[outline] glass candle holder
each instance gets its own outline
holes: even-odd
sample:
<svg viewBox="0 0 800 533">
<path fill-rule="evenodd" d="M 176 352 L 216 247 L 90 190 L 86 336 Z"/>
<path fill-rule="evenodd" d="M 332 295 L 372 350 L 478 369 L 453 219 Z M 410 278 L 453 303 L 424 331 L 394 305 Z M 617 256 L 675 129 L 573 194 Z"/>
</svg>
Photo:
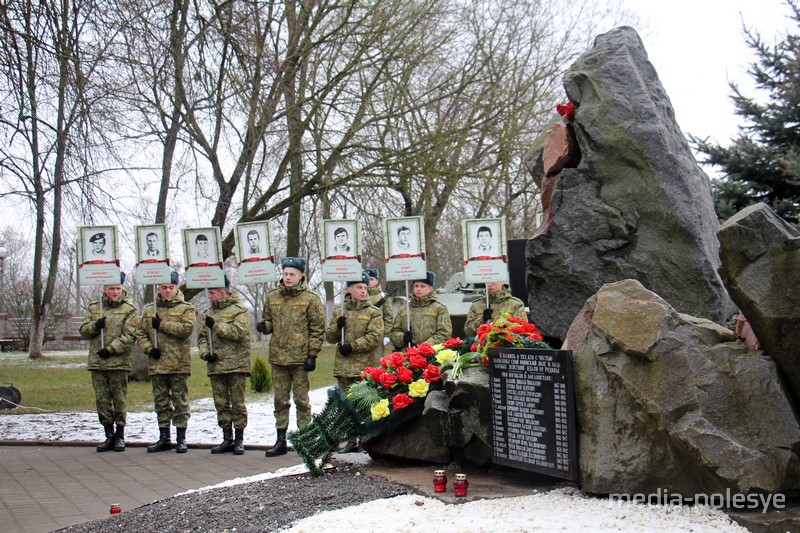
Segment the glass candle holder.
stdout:
<svg viewBox="0 0 800 533">
<path fill-rule="evenodd" d="M 456 498 L 457 497 L 466 497 L 468 489 L 469 482 L 468 482 L 466 474 L 460 473 L 455 474 L 455 479 L 453 483 Z"/>
<path fill-rule="evenodd" d="M 446 492 L 447 482 L 447 478 L 445 474 L 445 470 L 435 470 L 433 478 L 434 490 L 437 493 L 442 493 Z"/>
<path fill-rule="evenodd" d="M 121 508 L 120 504 L 116 503 L 112 503 L 110 507 L 110 514 L 117 514 L 121 513 Z"/>
</svg>

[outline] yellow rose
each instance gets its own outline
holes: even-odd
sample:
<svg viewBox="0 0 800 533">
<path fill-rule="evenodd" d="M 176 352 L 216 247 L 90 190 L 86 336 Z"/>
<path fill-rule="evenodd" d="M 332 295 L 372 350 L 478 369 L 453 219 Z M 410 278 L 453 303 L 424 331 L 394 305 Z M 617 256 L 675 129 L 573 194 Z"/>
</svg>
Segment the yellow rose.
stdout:
<svg viewBox="0 0 800 533">
<path fill-rule="evenodd" d="M 409 396 L 412 397 L 423 398 L 428 394 L 429 384 L 424 379 L 420 379 L 409 384 Z"/>
<path fill-rule="evenodd" d="M 372 421 L 376 421 L 388 416 L 390 412 L 389 409 L 389 403 L 388 399 L 383 399 L 378 402 L 373 404 L 370 407 Z"/>
<path fill-rule="evenodd" d="M 436 354 L 436 359 L 440 366 L 446 361 L 451 360 L 455 360 L 457 356 L 457 352 L 451 349 L 445 349 Z"/>
<path fill-rule="evenodd" d="M 436 353 L 437 352 L 443 348 L 445 346 L 442 344 L 438 344 L 433 346 L 432 347 Z"/>
</svg>

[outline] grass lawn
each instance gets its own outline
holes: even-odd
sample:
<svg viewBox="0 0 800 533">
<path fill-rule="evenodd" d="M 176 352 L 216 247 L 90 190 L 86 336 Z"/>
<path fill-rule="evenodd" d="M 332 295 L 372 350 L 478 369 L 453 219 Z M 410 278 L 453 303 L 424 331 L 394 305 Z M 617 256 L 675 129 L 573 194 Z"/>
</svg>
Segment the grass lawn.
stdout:
<svg viewBox="0 0 800 533">
<path fill-rule="evenodd" d="M 53 355 L 30 361 L 26 353 L 17 352 L 9 354 L 4 352 L 0 358 L 0 386 L 5 382 L 12 383 L 22 394 L 21 404 L 30 408 L 0 411 L 0 414 L 24 414 L 45 411 L 95 411 L 95 403 L 90 373 L 86 369 L 86 355 L 75 355 L 74 351 L 67 355 Z M 333 376 L 334 346 L 325 344 L 318 359 L 316 370 L 310 374 L 311 389 L 334 385 L 336 381 Z M 192 371 L 188 384 L 190 400 L 211 397 L 210 381 L 206 374 L 206 362 L 200 360 L 194 349 L 192 359 Z M 132 382 L 128 386 L 128 408 L 131 412 L 152 410 L 152 391 L 150 382 Z M 251 346 L 251 365 L 262 353 L 261 342 L 253 342 Z M 256 395 L 250 388 L 248 383 L 248 396 Z M 268 359 L 268 348 L 265 349 L 265 363 Z"/>
</svg>

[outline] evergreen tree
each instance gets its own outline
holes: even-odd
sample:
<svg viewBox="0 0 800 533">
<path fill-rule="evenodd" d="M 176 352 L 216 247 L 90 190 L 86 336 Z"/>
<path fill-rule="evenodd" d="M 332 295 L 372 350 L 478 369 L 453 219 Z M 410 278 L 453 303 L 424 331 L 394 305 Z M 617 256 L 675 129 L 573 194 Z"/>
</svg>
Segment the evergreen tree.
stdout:
<svg viewBox="0 0 800 533">
<path fill-rule="evenodd" d="M 739 135 L 728 148 L 690 136 L 697 150 L 706 156 L 701 163 L 720 166 L 725 174 L 721 179 L 713 181 L 716 211 L 722 221 L 743 208 L 758 202 L 764 202 L 787 221 L 796 224 L 800 221 L 800 34 L 787 34 L 783 40 L 773 46 L 768 46 L 754 30 L 745 30 L 746 42 L 756 53 L 759 59 L 750 66 L 748 73 L 755 79 L 757 87 L 770 95 L 765 104 L 743 95 L 735 84 L 731 84 L 736 113 L 744 119 L 745 125 L 739 127 Z M 786 0 L 792 11 L 792 19 L 800 26 L 800 5 L 797 0 Z"/>
</svg>

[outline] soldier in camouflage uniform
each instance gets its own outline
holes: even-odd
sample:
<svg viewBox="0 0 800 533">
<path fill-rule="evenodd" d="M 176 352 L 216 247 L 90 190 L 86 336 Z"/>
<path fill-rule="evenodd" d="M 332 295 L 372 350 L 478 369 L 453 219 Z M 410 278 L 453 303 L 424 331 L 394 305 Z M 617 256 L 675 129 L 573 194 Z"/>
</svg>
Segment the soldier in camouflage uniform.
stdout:
<svg viewBox="0 0 800 533">
<path fill-rule="evenodd" d="M 388 339 L 390 333 L 394 323 L 393 312 L 393 301 L 392 297 L 385 293 L 382 289 L 379 278 L 379 271 L 375 268 L 365 270 L 369 276 L 369 282 L 368 293 L 372 304 L 382 311 L 384 330 L 383 336 Z"/>
<path fill-rule="evenodd" d="M 105 285 L 103 289 L 102 304 L 98 301 L 93 301 L 89 305 L 79 330 L 82 336 L 90 340 L 90 344 L 87 369 L 91 372 L 99 420 L 105 430 L 105 441 L 96 447 L 98 452 L 113 450 L 119 452 L 125 450 L 124 433 L 127 411 L 127 379 L 131 368 L 131 348 L 135 340 L 135 332 L 139 322 L 137 308 L 128 298 L 123 286 L 125 274 L 121 273 L 120 284 Z"/>
<path fill-rule="evenodd" d="M 243 435 L 248 420 L 245 399 L 246 380 L 250 373 L 250 317 L 248 309 L 242 305 L 239 296 L 230 292 L 229 279 L 225 276 L 225 287 L 208 289 L 208 293 L 211 305 L 205 316 L 204 323 L 198 337 L 198 347 L 201 359 L 207 361 L 207 369 L 211 384 L 218 422 L 223 431 L 223 442 L 210 450 L 214 454 L 232 451 L 234 455 L 244 454 Z M 209 331 L 211 335 L 211 344 L 209 344 Z"/>
<path fill-rule="evenodd" d="M 289 421 L 290 398 L 293 391 L 298 428 L 310 423 L 311 414 L 308 373 L 316 369 L 316 359 L 323 343 L 325 327 L 325 311 L 320 297 L 309 289 L 304 274 L 307 261 L 303 258 L 285 257 L 281 264 L 283 271 L 279 287 L 268 292 L 263 313 L 263 321 L 258 323 L 257 330 L 263 334 L 273 333 L 269 343 L 269 361 L 271 365 L 274 390 L 274 408 L 276 423 L 277 437 L 275 445 L 266 451 L 266 457 L 287 454 L 286 433 Z"/>
<path fill-rule="evenodd" d="M 361 372 L 368 366 L 377 366 L 383 353 L 383 336 L 384 326 L 381 310 L 372 305 L 368 293 L 370 275 L 366 270 L 360 282 L 352 281 L 347 283 L 347 292 L 344 305 L 344 315 L 341 307 L 335 309 L 329 326 L 326 330 L 326 341 L 337 344 L 333 373 L 337 380 L 339 388 L 345 393 L 352 384 L 359 381 Z M 351 441 L 339 453 L 348 453 L 357 451 L 359 446 L 357 442 Z M 344 330 L 344 342 L 341 338 Z"/>
<path fill-rule="evenodd" d="M 414 280 L 413 285 L 413 294 L 410 301 L 411 328 L 407 330 L 408 314 L 406 306 L 401 307 L 396 317 L 390 336 L 391 341 L 399 351 L 410 345 L 416 346 L 424 342 L 433 345 L 443 343 L 451 337 L 452 331 L 452 325 L 449 313 L 446 307 L 438 301 L 433 290 L 435 282 L 435 273 L 428 271 L 424 280 Z"/>
<path fill-rule="evenodd" d="M 501 282 L 488 282 L 486 286 L 489 296 L 489 306 L 487 309 L 485 297 L 473 302 L 469 310 L 464 327 L 465 335 L 474 337 L 477 333 L 478 327 L 483 323 L 491 322 L 493 315 L 498 315 L 503 312 L 509 312 L 510 315 L 526 320 L 528 320 L 527 314 L 524 303 L 519 299 L 511 295 L 508 286 Z"/>
<path fill-rule="evenodd" d="M 187 452 L 186 437 L 186 429 L 190 416 L 187 381 L 191 371 L 190 350 L 191 336 L 195 322 L 195 307 L 186 301 L 178 286 L 179 281 L 177 272 L 172 272 L 170 283 L 158 284 L 156 306 L 159 314 L 155 314 L 153 303 L 145 306 L 141 322 L 137 330 L 137 342 L 143 353 L 148 354 L 148 371 L 150 375 L 159 430 L 159 440 L 147 448 L 148 453 L 171 450 L 170 423 L 176 427 L 176 453 L 183 453 Z M 156 334 L 158 347 L 156 348 Z"/>
</svg>

